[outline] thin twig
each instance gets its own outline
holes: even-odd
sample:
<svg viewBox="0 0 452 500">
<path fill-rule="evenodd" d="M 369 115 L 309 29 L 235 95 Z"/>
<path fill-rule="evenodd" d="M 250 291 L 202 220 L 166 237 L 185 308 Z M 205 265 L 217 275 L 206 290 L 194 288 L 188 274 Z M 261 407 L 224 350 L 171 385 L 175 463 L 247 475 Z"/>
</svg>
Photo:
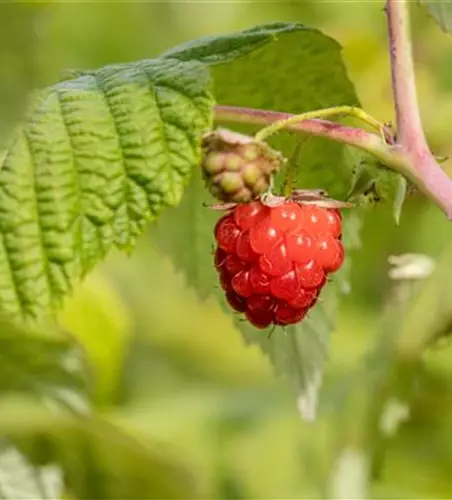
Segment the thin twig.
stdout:
<svg viewBox="0 0 452 500">
<path fill-rule="evenodd" d="M 328 118 L 334 116 L 338 116 L 342 115 L 347 116 L 353 116 L 363 121 L 383 135 L 381 136 L 385 139 L 383 131 L 385 129 L 384 125 L 368 114 L 360 108 L 345 105 L 307 112 L 297 115 L 290 116 L 290 117 L 267 126 L 259 131 L 255 136 L 255 140 L 265 140 L 270 136 L 287 127 L 296 123 L 300 123 L 307 120 L 312 119 Z"/>
<path fill-rule="evenodd" d="M 291 123 L 284 128 L 290 131 L 307 133 L 316 136 L 327 137 L 332 140 L 357 147 L 373 154 L 380 152 L 383 156 L 386 156 L 386 145 L 380 135 L 374 134 L 361 129 L 347 126 L 326 120 L 314 119 L 309 119 L 296 123 Z M 260 125 L 269 125 L 284 120 L 290 119 L 296 115 L 288 113 L 258 109 L 221 105 L 217 105 L 214 109 L 214 117 L 216 122 L 227 122 L 242 123 Z"/>
</svg>

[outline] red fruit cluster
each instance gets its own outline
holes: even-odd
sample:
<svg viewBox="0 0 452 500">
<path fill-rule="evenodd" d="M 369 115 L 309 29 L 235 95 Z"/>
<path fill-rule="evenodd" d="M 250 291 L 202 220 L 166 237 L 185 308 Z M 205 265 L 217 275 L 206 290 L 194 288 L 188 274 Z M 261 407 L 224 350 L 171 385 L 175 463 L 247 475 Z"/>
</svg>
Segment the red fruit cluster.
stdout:
<svg viewBox="0 0 452 500">
<path fill-rule="evenodd" d="M 287 200 L 278 206 L 270 207 L 258 201 L 238 205 L 220 219 L 215 226 L 215 237 L 217 244 L 215 255 L 215 266 L 219 274 L 220 282 L 229 303 L 234 310 L 244 314 L 253 325 L 263 329 L 273 324 L 280 325 L 294 324 L 303 319 L 307 312 L 315 303 L 326 281 L 326 275 L 337 271 L 345 258 L 341 240 L 341 217 L 338 210 Z"/>
</svg>

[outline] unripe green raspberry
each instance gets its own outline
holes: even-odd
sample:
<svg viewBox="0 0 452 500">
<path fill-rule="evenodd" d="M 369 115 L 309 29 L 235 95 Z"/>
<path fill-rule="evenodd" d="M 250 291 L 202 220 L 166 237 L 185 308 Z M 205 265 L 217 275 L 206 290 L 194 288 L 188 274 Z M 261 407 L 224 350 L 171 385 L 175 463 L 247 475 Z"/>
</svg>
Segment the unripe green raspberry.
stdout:
<svg viewBox="0 0 452 500">
<path fill-rule="evenodd" d="M 261 195 L 269 188 L 272 174 L 283 165 L 284 159 L 280 153 L 270 148 L 266 143 L 255 140 L 251 137 L 225 129 L 220 129 L 203 136 L 203 158 L 202 162 L 203 176 L 207 187 L 214 196 L 221 201 L 239 203 L 248 202 Z"/>
</svg>

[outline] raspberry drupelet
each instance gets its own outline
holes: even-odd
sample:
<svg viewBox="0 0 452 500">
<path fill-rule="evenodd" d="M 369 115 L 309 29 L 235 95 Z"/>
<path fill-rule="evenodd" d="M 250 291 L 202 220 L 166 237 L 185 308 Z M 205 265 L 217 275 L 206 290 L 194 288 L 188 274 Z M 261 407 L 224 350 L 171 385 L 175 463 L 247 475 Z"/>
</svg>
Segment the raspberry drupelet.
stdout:
<svg viewBox="0 0 452 500">
<path fill-rule="evenodd" d="M 215 264 L 221 286 L 225 292 L 227 301 L 234 310 L 245 315 L 249 322 L 258 328 L 264 329 L 271 325 L 288 325 L 300 322 L 314 305 L 327 280 L 327 275 L 338 270 L 343 263 L 344 253 L 341 242 L 342 220 L 338 210 L 287 200 L 277 206 L 266 206 L 260 200 L 237 205 L 220 219 L 215 226 L 215 236 L 217 247 L 215 253 Z"/>
</svg>

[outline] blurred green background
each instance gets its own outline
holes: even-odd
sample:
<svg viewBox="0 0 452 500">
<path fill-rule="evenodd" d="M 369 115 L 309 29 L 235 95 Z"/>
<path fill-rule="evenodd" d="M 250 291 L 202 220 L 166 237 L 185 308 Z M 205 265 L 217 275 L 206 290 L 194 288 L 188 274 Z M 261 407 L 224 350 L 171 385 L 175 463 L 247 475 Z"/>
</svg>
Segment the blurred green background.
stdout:
<svg viewBox="0 0 452 500">
<path fill-rule="evenodd" d="M 353 253 L 352 292 L 344 299 L 326 367 L 318 420 L 311 424 L 301 421 L 294 396 L 285 380 L 275 377 L 265 357 L 255 348 L 246 348 L 231 321 L 212 300 L 201 303 L 168 261 L 152 244 L 152 226 L 131 258 L 115 253 L 80 287 L 61 313 L 61 323 L 86 345 L 96 370 L 95 400 L 99 413 L 184 467 L 194 488 L 187 496 L 202 498 L 302 498 L 340 496 L 340 489 L 330 490 L 334 474 L 332 450 L 360 416 L 349 411 L 342 419 L 335 417 L 343 389 L 357 373 L 363 356 L 375 344 L 376 326 L 389 291 L 388 255 L 417 251 L 436 257 L 452 237 L 452 228 L 440 211 L 418 195 L 407 201 L 399 227 L 394 224 L 390 208 L 379 204 L 366 211 L 361 248 Z M 107 2 L 3 3 L 0 36 L 0 71 L 3 138 L 20 114 L 27 90 L 57 82 L 64 70 L 96 68 L 106 64 L 152 57 L 182 41 L 274 21 L 293 21 L 315 26 L 340 41 L 350 77 L 355 83 L 363 108 L 382 121 L 393 120 L 393 115 L 383 2 L 300 1 L 200 2 L 166 0 L 161 2 Z M 427 366 L 432 385 L 411 410 L 411 420 L 392 441 L 381 479 L 373 483 L 367 496 L 381 498 L 452 498 L 452 416 L 450 348 L 431 352 Z M 439 155 L 452 155 L 450 124 L 452 117 L 452 39 L 439 31 L 431 20 L 413 4 L 414 46 L 422 115 L 432 149 Z M 451 161 L 444 166 L 452 174 Z M 212 257 L 206 248 L 206 263 Z"/>
</svg>

